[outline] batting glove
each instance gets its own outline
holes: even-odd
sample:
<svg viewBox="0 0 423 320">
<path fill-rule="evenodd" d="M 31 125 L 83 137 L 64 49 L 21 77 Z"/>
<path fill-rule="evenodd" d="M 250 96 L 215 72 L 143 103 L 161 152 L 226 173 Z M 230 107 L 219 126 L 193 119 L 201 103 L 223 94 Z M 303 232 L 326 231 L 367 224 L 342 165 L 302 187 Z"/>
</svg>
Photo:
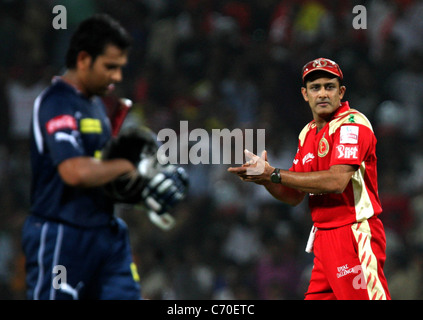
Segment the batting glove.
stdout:
<svg viewBox="0 0 423 320">
<path fill-rule="evenodd" d="M 186 197 L 189 182 L 187 172 L 181 167 L 177 167 L 173 165 L 167 165 L 148 182 L 142 192 L 143 205 L 149 210 L 149 217 L 152 222 L 164 230 L 169 230 L 174 226 L 175 222 L 174 217 L 168 212 Z"/>
</svg>

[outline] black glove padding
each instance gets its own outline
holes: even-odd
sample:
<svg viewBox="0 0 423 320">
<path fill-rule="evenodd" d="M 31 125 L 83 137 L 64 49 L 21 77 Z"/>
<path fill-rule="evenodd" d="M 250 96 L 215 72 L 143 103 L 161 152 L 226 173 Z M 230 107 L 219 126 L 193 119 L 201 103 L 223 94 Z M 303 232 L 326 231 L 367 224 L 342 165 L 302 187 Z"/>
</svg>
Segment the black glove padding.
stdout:
<svg viewBox="0 0 423 320">
<path fill-rule="evenodd" d="M 151 212 L 162 216 L 167 213 L 178 203 L 185 198 L 188 187 L 188 175 L 184 169 L 171 164 L 162 165 L 157 158 L 158 145 L 153 132 L 147 128 L 138 128 L 132 127 L 121 131 L 117 137 L 112 139 L 106 146 L 102 153 L 103 159 L 123 158 L 127 159 L 133 163 L 137 169 L 136 173 L 132 172 L 121 176 L 105 185 L 104 190 L 107 196 L 116 202 L 123 203 L 143 205 Z"/>
<path fill-rule="evenodd" d="M 185 198 L 187 193 L 189 183 L 187 174 L 183 167 L 177 167 L 171 164 L 162 167 L 162 170 L 153 177 L 144 188 L 142 192 L 142 197 L 144 205 L 150 210 L 160 215 L 167 213 L 177 204 Z"/>
<path fill-rule="evenodd" d="M 136 166 L 138 166 L 139 162 L 146 156 L 156 155 L 158 147 L 155 134 L 147 127 L 127 127 L 129 128 L 122 129 L 118 136 L 110 140 L 106 145 L 102 152 L 103 159 L 125 158 L 132 162 Z"/>
<path fill-rule="evenodd" d="M 143 190 L 147 183 L 139 174 L 137 171 L 135 171 L 119 176 L 119 177 L 103 186 L 103 189 L 107 196 L 115 202 L 131 204 L 135 204 L 139 203 L 142 199 L 141 194 Z"/>
<path fill-rule="evenodd" d="M 132 162 L 138 168 L 142 162 L 146 172 L 151 175 L 153 167 L 158 164 L 156 157 L 158 147 L 152 131 L 147 128 L 130 127 L 122 130 L 117 137 L 111 139 L 102 151 L 102 158 L 106 159 L 124 158 Z M 140 174 L 129 173 L 121 176 L 103 186 L 103 188 L 107 196 L 116 202 L 134 204 L 138 203 L 143 200 L 142 195 L 142 191 L 152 177 L 148 177 L 138 172 Z"/>
</svg>

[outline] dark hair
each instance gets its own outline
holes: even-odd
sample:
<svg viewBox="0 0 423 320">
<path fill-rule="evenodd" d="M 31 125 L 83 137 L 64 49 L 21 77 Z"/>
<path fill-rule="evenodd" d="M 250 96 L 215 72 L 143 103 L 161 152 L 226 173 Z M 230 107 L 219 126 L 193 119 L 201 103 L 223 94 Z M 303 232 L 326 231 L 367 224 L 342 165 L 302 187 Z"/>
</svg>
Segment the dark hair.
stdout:
<svg viewBox="0 0 423 320">
<path fill-rule="evenodd" d="M 110 44 L 114 45 L 123 50 L 128 49 L 131 45 L 132 39 L 125 29 L 120 24 L 120 23 L 107 14 L 96 14 L 91 17 L 81 22 L 77 28 L 71 39 L 66 56 L 66 68 L 75 68 L 76 64 L 77 56 L 80 51 L 85 51 L 95 60 L 97 56 L 102 54 L 106 46 Z"/>
</svg>

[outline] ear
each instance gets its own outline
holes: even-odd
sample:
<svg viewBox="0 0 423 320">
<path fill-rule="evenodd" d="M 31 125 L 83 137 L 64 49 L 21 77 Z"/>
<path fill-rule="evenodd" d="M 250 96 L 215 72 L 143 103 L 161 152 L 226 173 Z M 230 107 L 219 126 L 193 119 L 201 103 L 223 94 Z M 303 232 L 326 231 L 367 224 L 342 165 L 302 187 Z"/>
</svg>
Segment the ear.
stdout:
<svg viewBox="0 0 423 320">
<path fill-rule="evenodd" d="M 307 89 L 305 87 L 301 87 L 301 92 L 305 101 L 308 102 L 309 100 L 307 92 Z"/>
<path fill-rule="evenodd" d="M 86 70 L 91 66 L 92 58 L 90 54 L 89 54 L 85 51 L 80 51 L 77 56 L 77 60 L 76 63 L 77 69 L 82 70 Z"/>
<path fill-rule="evenodd" d="M 342 100 L 346 91 L 346 87 L 345 86 L 341 86 L 339 91 L 340 93 L 340 99 Z"/>
</svg>

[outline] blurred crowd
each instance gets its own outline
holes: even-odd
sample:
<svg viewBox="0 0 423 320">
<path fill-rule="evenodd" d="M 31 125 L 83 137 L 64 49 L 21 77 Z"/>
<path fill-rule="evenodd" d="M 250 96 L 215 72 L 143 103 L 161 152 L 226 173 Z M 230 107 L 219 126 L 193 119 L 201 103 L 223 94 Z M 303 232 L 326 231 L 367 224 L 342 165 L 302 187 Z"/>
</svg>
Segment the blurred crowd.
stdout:
<svg viewBox="0 0 423 320">
<path fill-rule="evenodd" d="M 301 69 L 306 62 L 318 57 L 327 57 L 339 63 L 343 71 L 347 89 L 345 98 L 351 106 L 366 114 L 372 123 L 377 136 L 379 191 L 384 211 L 380 217 L 384 223 L 387 237 L 387 258 L 385 270 L 393 299 L 423 299 L 423 18 L 423 2 L 416 0 L 370 0 L 362 2 L 353 0 L 101 0 L 0 0 L 0 299 L 24 299 L 24 261 L 20 245 L 21 227 L 29 208 L 30 177 L 28 139 L 33 100 L 50 81 L 51 77 L 63 72 L 64 57 L 71 34 L 79 22 L 97 12 L 109 13 L 121 21 L 135 39 L 122 83 L 114 91 L 114 96 L 131 98 L 134 104 L 127 123 L 148 126 L 156 132 L 166 127 L 180 133 L 180 121 L 188 121 L 190 129 L 264 129 L 269 162 L 274 166 L 289 169 L 296 150 L 298 132 L 311 120 L 311 112 L 300 95 Z M 259 186 L 242 182 L 226 171 L 230 164 L 214 164 L 184 165 L 190 176 L 190 190 L 187 200 L 174 211 L 179 224 L 174 229 L 165 233 L 152 225 L 142 210 L 121 206 L 116 209 L 129 225 L 144 296 L 151 299 L 304 299 L 314 256 L 304 251 L 312 223 L 306 202 L 294 208 L 275 200 Z M 54 29 L 52 7 L 63 4 L 67 11 L 67 29 Z M 357 5 L 364 5 L 363 29 L 354 29 L 353 20 L 359 15 L 352 10 Z"/>
</svg>

